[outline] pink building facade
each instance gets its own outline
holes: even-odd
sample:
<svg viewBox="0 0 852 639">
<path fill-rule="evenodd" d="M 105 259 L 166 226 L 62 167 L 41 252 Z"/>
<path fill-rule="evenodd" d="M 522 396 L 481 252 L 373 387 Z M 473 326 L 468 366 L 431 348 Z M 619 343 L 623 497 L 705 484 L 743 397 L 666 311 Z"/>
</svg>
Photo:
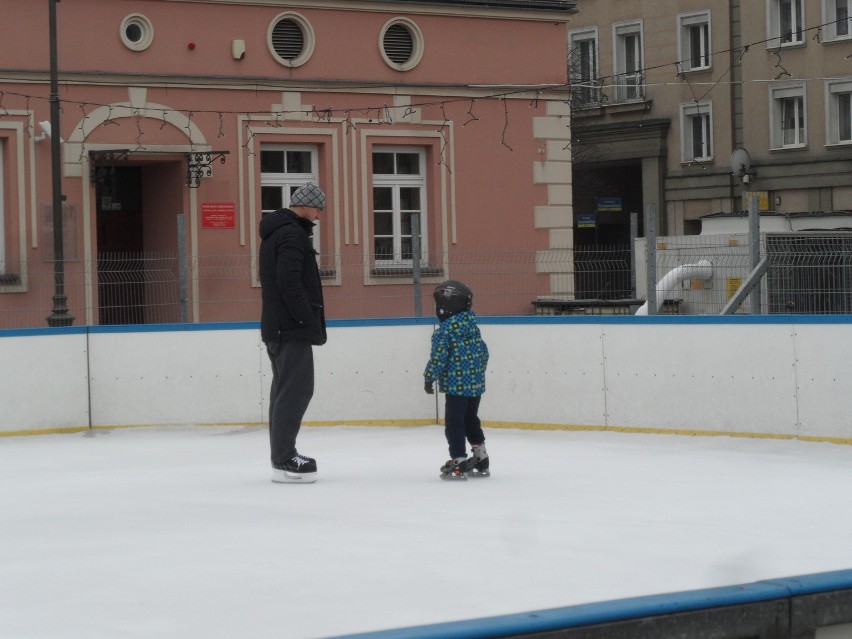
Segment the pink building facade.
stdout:
<svg viewBox="0 0 852 639">
<path fill-rule="evenodd" d="M 536 296 L 571 297 L 573 288 L 563 256 L 573 245 L 569 112 L 566 90 L 566 33 L 574 2 L 426 2 L 93 0 L 57 4 L 60 128 L 46 133 L 50 119 L 49 52 L 47 34 L 50 2 L 0 0 L 6 15 L 14 14 L 17 28 L 4 34 L 0 69 L 0 328 L 43 325 L 55 291 L 53 230 L 51 136 L 60 136 L 64 284 L 74 324 L 235 321 L 258 319 L 257 229 L 262 213 L 288 204 L 290 191 L 310 179 L 327 191 L 329 201 L 315 236 L 330 318 L 412 316 L 413 273 L 420 273 L 426 315 L 431 287 L 446 278 L 464 279 L 478 292 L 477 311 L 484 314 L 529 314 Z"/>
</svg>

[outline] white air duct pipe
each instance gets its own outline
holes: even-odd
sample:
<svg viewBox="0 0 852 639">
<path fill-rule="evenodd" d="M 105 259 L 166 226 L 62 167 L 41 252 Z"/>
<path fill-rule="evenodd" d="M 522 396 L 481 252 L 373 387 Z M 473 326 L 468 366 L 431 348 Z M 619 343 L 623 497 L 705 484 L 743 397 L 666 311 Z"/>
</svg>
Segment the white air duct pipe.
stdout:
<svg viewBox="0 0 852 639">
<path fill-rule="evenodd" d="M 668 298 L 673 289 L 683 281 L 694 279 L 709 280 L 712 276 L 712 264 L 706 260 L 700 260 L 698 263 L 682 265 L 675 268 L 668 272 L 656 285 L 656 300 L 657 312 L 661 307 L 664 300 Z M 635 315 L 648 315 L 648 305 L 647 301 L 636 311 Z"/>
</svg>

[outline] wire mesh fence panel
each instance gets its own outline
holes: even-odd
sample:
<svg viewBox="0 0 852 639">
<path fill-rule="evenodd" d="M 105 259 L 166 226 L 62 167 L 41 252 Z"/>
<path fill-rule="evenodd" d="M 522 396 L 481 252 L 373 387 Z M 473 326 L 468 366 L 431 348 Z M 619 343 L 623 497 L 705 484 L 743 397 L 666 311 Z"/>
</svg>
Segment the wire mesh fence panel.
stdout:
<svg viewBox="0 0 852 639">
<path fill-rule="evenodd" d="M 663 309 L 678 314 L 719 314 L 733 295 L 747 279 L 751 270 L 751 266 L 747 236 L 725 235 L 695 236 L 660 237 L 655 248 L 658 283 L 682 269 L 685 274 L 689 271 L 688 267 L 697 265 L 704 261 L 711 264 L 711 276 L 708 280 L 688 277 L 682 279 L 670 280 L 671 288 L 664 293 Z M 658 287 L 657 295 L 659 303 L 661 294 Z"/>
<path fill-rule="evenodd" d="M 591 246 L 575 249 L 574 255 L 575 286 L 577 299 L 592 299 L 613 300 L 626 299 L 635 297 L 632 282 L 631 250 L 629 246 Z"/>
<path fill-rule="evenodd" d="M 793 236 L 781 235 L 771 235 L 766 237 L 766 251 L 769 262 L 767 280 L 769 313 L 811 314 L 852 314 L 852 236 L 824 235 Z"/>
<path fill-rule="evenodd" d="M 769 267 L 760 282 L 762 314 L 806 313 L 811 314 L 843 314 L 852 312 L 852 236 L 848 233 L 809 233 L 805 234 L 766 234 L 761 237 L 759 258 L 767 258 Z M 747 234 L 669 237 L 658 238 L 656 253 L 658 283 L 668 274 L 685 265 L 695 265 L 704 259 L 712 265 L 712 276 L 706 279 L 689 278 L 679 282 L 667 295 L 677 304 L 682 314 L 719 314 L 740 287 L 746 283 L 752 270 L 752 257 L 749 250 L 749 238 Z M 751 312 L 747 304 L 737 312 Z"/>
<path fill-rule="evenodd" d="M 127 253 L 99 253 L 97 259 L 98 311 L 98 323 L 102 325 L 171 323 L 179 321 L 179 285 L 177 256 L 173 254 Z"/>
<path fill-rule="evenodd" d="M 416 284 L 414 263 L 376 263 L 365 250 L 319 256 L 328 319 L 428 316 L 433 313 L 432 289 L 445 278 L 463 280 L 474 292 L 474 309 L 478 314 L 519 316 L 540 313 L 614 312 L 631 313 L 637 309 L 633 279 L 643 271 L 644 250 L 634 275 L 630 246 L 592 246 L 573 249 L 474 250 L 424 253 Z M 258 321 L 261 307 L 256 258 L 248 254 L 190 255 L 182 266 L 174 253 L 140 253 L 100 253 L 94 261 L 76 260 L 64 263 L 64 289 L 74 324 L 153 324 L 181 322 Z M 765 234 L 761 239 L 762 253 L 771 264 L 762 282 L 762 313 L 852 313 L 852 234 Z M 752 271 L 747 234 L 658 238 L 655 254 L 658 278 L 705 260 L 713 266 L 709 278 L 684 277 L 668 290 L 662 312 L 689 314 L 719 314 Z M 44 327 L 54 305 L 56 286 L 53 262 L 6 263 L 7 274 L 0 274 L 0 328 Z"/>
</svg>

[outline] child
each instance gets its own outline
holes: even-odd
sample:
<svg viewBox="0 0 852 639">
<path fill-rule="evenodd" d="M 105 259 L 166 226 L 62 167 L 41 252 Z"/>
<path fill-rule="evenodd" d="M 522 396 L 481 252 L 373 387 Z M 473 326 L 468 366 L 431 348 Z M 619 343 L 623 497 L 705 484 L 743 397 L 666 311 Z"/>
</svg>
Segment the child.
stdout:
<svg viewBox="0 0 852 639">
<path fill-rule="evenodd" d="M 472 307 L 472 291 L 463 283 L 448 279 L 436 287 L 433 293 L 439 325 L 433 334 L 430 359 L 424 372 L 425 391 L 430 394 L 434 393 L 433 382 L 438 381 L 439 391 L 445 393 L 445 434 L 449 447 L 450 459 L 440 469 L 442 479 L 465 479 L 469 476 L 490 477 L 489 460 L 485 446 L 485 438 L 478 415 L 480 401 L 485 389 L 485 372 L 489 355 L 487 347 L 481 336 Z M 465 439 L 472 445 L 472 457 L 467 459 Z"/>
</svg>

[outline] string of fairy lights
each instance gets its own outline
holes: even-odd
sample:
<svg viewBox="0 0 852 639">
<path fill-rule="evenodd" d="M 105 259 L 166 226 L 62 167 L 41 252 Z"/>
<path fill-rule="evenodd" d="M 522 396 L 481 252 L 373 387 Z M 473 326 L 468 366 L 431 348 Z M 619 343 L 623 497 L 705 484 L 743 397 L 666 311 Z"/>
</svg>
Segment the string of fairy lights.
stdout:
<svg viewBox="0 0 852 639">
<path fill-rule="evenodd" d="M 450 105 L 466 106 L 462 128 L 483 119 L 474 112 L 479 100 L 497 100 L 502 102 L 503 115 L 499 142 L 502 147 L 514 151 L 508 140 L 510 124 L 508 100 L 529 98 L 529 107 L 537 109 L 541 101 L 569 102 L 571 89 L 592 89 L 600 92 L 604 100 L 607 92 L 625 87 L 622 74 L 600 75 L 589 81 L 522 86 L 497 87 L 491 92 L 481 85 L 456 85 L 444 88 L 480 93 L 479 97 L 462 96 L 423 100 L 404 105 L 386 104 L 363 106 L 330 107 L 293 110 L 284 109 L 256 111 L 197 108 L 185 112 L 187 134 L 191 133 L 195 117 L 214 115 L 218 122 L 217 139 L 226 137 L 226 116 L 241 116 L 246 132 L 246 140 L 242 145 L 250 154 L 254 135 L 251 122 L 261 121 L 265 126 L 283 127 L 287 118 L 304 116 L 316 122 L 341 123 L 346 134 L 356 130 L 361 123 L 388 125 L 408 118 L 420 109 L 437 108 L 441 115 L 440 126 L 436 131 L 441 139 L 439 164 L 446 166 L 447 130 L 451 121 L 446 110 Z M 714 59 L 730 53 L 732 61 L 714 80 L 701 82 L 693 80 L 683 69 L 688 67 L 689 60 L 677 60 L 643 67 L 630 72 L 646 80 L 649 72 L 674 68 L 674 79 L 655 82 L 642 81 L 644 88 L 680 86 L 686 85 L 690 90 L 693 102 L 699 106 L 718 86 L 730 84 L 769 83 L 796 76 L 787 68 L 779 35 L 737 47 L 710 52 Z M 81 114 L 79 126 L 84 133 L 83 145 L 97 126 L 86 132 L 86 122 L 93 109 L 107 108 L 107 116 L 98 126 L 119 126 L 117 120 L 130 117 L 135 121 L 137 150 L 144 149 L 142 119 L 154 117 L 162 120 L 160 131 L 168 125 L 169 114 L 179 109 L 150 107 L 140 108 L 86 101 L 64 99 L 60 96 L 60 105 L 63 111 L 73 105 Z M 752 50 L 761 45 L 767 45 L 768 53 L 776 57 L 773 67 L 777 72 L 773 77 L 734 81 L 728 77 Z M 0 117 L 14 117 L 10 99 L 23 100 L 25 113 L 31 113 L 33 101 L 48 101 L 47 96 L 0 89 Z M 306 84 L 252 82 L 245 80 L 245 89 L 268 89 L 318 91 L 317 87 Z M 841 21 L 836 20 L 800 30 L 803 38 L 806 33 L 817 43 L 821 43 L 824 29 Z M 394 88 L 375 84 L 348 84 L 345 89 L 358 91 Z M 169 88 L 175 86 L 175 80 L 160 82 L 147 79 L 145 86 Z M 86 80 L 82 85 L 119 86 L 116 82 Z M 796 78 L 802 81 L 826 81 L 834 78 Z M 33 124 L 30 118 L 25 132 L 33 137 Z M 843 56 L 846 60 L 852 58 L 851 54 Z"/>
</svg>

